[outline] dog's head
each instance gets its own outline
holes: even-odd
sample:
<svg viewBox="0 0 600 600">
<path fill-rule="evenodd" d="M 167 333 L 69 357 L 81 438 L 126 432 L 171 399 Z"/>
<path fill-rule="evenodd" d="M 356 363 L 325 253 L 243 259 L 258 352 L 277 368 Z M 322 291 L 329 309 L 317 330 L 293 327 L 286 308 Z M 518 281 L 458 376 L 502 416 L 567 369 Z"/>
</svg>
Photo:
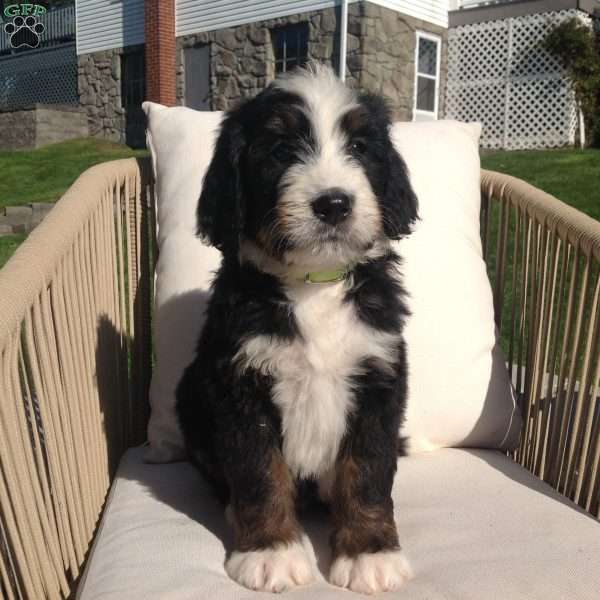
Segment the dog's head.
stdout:
<svg viewBox="0 0 600 600">
<path fill-rule="evenodd" d="M 198 208 L 198 233 L 226 253 L 238 252 L 240 241 L 249 240 L 271 257 L 283 263 L 325 268 L 359 260 L 374 245 L 384 239 L 396 239 L 408 233 L 417 216 L 417 202 L 408 179 L 405 164 L 394 148 L 389 136 L 390 116 L 384 101 L 375 95 L 357 95 L 342 84 L 328 68 L 316 67 L 310 70 L 300 70 L 275 82 L 259 95 L 227 114 L 223 122 L 212 161 L 206 174 Z"/>
</svg>

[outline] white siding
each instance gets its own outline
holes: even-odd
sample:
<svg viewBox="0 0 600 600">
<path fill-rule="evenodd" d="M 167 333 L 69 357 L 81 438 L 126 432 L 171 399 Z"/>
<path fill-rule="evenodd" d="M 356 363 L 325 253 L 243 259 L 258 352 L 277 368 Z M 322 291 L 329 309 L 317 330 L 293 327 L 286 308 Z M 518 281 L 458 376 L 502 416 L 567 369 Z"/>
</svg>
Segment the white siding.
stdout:
<svg viewBox="0 0 600 600">
<path fill-rule="evenodd" d="M 210 31 L 263 20 L 299 13 L 331 7 L 336 4 L 335 0 L 176 0 L 176 35 L 178 36 L 205 31 Z"/>
<path fill-rule="evenodd" d="M 176 36 L 206 31 L 215 30 L 252 22 L 332 7 L 338 4 L 338 0 L 176 0 Z M 77 22 L 77 53 L 81 54 L 142 43 L 144 42 L 144 0 L 76 0 Z M 372 2 L 416 18 L 442 26 L 447 26 L 447 15 L 449 0 L 371 0 Z M 348 0 L 352 3 L 358 0 Z"/>
<path fill-rule="evenodd" d="M 76 0 L 77 26 L 76 36 L 77 42 L 77 53 L 82 54 L 143 43 L 144 39 L 144 0 Z"/>
<path fill-rule="evenodd" d="M 448 27 L 448 13 L 450 0 L 370 0 L 371 2 L 413 17 L 444 27 Z"/>
<path fill-rule="evenodd" d="M 242 24 L 331 7 L 340 2 L 335 0 L 176 0 L 176 35 L 178 36 L 230 27 Z M 374 3 L 435 24 L 446 27 L 448 22 L 447 15 L 449 0 L 370 0 Z M 351 3 L 358 0 L 350 0 Z"/>
</svg>

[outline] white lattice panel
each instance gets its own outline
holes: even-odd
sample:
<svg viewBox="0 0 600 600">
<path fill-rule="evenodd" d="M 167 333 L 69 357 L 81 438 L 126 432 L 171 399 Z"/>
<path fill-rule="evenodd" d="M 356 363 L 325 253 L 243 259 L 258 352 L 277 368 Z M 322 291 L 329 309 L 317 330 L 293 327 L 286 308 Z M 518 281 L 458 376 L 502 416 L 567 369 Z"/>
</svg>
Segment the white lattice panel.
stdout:
<svg viewBox="0 0 600 600">
<path fill-rule="evenodd" d="M 466 121 L 480 121 L 483 125 L 481 144 L 486 148 L 518 149 L 555 147 L 574 143 L 577 126 L 577 111 L 569 84 L 556 60 L 541 47 L 541 42 L 551 28 L 566 19 L 576 16 L 591 25 L 589 17 L 576 9 L 518 17 L 463 26 L 449 29 L 448 60 L 448 76 L 446 98 L 446 117 Z"/>
</svg>

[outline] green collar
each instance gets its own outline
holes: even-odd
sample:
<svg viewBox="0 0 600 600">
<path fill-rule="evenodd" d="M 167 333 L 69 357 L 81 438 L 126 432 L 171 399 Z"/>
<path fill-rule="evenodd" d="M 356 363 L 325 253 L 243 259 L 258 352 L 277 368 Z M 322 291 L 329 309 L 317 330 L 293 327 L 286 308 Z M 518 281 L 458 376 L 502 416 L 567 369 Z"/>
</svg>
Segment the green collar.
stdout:
<svg viewBox="0 0 600 600">
<path fill-rule="evenodd" d="M 345 280 L 351 272 L 351 267 L 349 266 L 339 269 L 316 271 L 306 273 L 303 278 L 304 283 L 311 284 L 319 284 L 339 282 Z"/>
</svg>

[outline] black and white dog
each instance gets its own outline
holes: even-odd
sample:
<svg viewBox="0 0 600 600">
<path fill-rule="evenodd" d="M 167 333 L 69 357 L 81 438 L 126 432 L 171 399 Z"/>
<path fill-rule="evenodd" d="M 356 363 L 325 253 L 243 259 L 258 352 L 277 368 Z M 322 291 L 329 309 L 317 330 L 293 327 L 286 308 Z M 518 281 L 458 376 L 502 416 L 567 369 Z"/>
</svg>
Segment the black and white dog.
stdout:
<svg viewBox="0 0 600 600">
<path fill-rule="evenodd" d="M 310 480 L 321 498 L 330 504 L 333 521 L 331 583 L 360 592 L 372 593 L 398 588 L 409 575 L 409 567 L 400 551 L 391 496 L 399 445 L 398 433 L 405 405 L 407 368 L 402 333 L 405 310 L 398 260 L 389 242 L 409 233 L 417 214 L 417 202 L 408 179 L 405 165 L 389 138 L 390 118 L 383 99 L 372 95 L 358 95 L 346 87 L 326 67 L 313 67 L 277 80 L 261 94 L 226 115 L 204 183 L 197 214 L 199 234 L 222 251 L 224 260 L 215 280 L 196 359 L 187 369 L 178 388 L 177 411 L 189 453 L 229 505 L 228 515 L 234 529 L 234 549 L 225 566 L 231 577 L 248 588 L 277 592 L 312 581 L 313 575 L 296 514 L 297 490 Z"/>
</svg>

